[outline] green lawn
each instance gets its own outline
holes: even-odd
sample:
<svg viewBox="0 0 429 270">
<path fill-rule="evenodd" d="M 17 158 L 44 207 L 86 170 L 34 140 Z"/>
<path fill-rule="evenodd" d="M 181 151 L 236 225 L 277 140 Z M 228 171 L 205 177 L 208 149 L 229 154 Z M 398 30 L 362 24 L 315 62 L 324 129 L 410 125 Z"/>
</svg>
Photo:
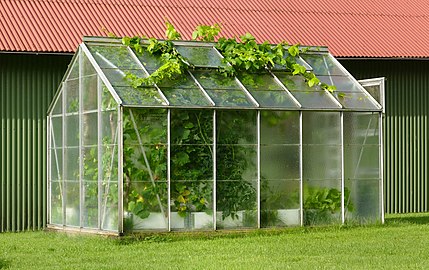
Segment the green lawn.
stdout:
<svg viewBox="0 0 429 270">
<path fill-rule="evenodd" d="M 211 269 L 429 269 L 429 214 L 412 214 L 408 215 L 394 215 L 387 217 L 385 225 L 342 227 L 335 226 L 320 228 L 299 228 L 276 230 L 261 230 L 250 232 L 182 234 L 165 234 L 141 236 L 139 240 L 130 238 L 109 238 L 101 236 L 75 235 L 67 235 L 63 233 L 45 232 L 7 233 L 0 234 L 0 269 Z"/>
</svg>

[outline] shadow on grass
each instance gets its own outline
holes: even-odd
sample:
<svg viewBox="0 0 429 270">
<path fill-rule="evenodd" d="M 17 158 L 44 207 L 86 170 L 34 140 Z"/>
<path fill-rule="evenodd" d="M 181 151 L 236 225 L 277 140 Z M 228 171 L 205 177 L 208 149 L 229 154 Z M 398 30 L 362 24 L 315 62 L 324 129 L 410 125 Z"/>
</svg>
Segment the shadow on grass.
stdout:
<svg viewBox="0 0 429 270">
<path fill-rule="evenodd" d="M 0 259 L 0 269 L 6 269 L 10 266 L 10 262 L 8 260 L 1 258 Z"/>
<path fill-rule="evenodd" d="M 397 214 L 386 216 L 386 224 L 429 224 L 429 213 L 412 213 L 408 214 Z"/>
</svg>

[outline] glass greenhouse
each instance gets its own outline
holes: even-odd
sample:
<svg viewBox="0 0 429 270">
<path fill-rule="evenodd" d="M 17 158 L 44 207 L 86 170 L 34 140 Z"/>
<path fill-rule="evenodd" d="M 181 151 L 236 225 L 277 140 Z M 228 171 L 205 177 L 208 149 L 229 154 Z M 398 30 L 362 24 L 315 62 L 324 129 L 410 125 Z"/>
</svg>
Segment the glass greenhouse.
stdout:
<svg viewBox="0 0 429 270">
<path fill-rule="evenodd" d="M 354 223 L 383 222 L 382 128 L 382 107 L 339 63 L 325 48 L 311 49 L 300 55 L 299 63 L 316 74 L 322 82 L 335 85 L 338 89 L 332 93 L 317 87 L 309 87 L 301 76 L 293 76 L 280 67 L 256 73 L 243 73 L 236 77 L 223 77 L 216 71 L 219 66 L 226 65 L 212 43 L 176 41 L 174 45 L 193 67 L 179 79 L 148 87 L 135 88 L 125 79 L 130 73 L 145 78 L 160 66 L 160 59 L 146 53 L 139 54 L 116 39 L 104 38 L 84 38 L 68 69 L 48 113 L 48 187 L 49 227 L 54 228 L 119 234 L 135 231 L 211 230 L 313 225 L 350 222 Z"/>
</svg>

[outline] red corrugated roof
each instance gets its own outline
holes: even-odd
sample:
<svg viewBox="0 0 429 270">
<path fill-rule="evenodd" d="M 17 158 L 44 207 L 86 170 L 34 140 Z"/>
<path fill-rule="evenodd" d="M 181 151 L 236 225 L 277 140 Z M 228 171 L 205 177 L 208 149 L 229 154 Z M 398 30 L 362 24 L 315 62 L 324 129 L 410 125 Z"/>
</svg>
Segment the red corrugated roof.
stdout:
<svg viewBox="0 0 429 270">
<path fill-rule="evenodd" d="M 73 52 L 81 41 L 83 36 L 96 36 L 105 35 L 102 27 L 119 36 L 141 34 L 163 38 L 165 30 L 164 22 L 166 18 L 173 23 L 185 39 L 189 39 L 196 25 L 222 23 L 222 36 L 239 36 L 249 31 L 261 42 L 268 40 L 273 43 L 285 40 L 291 43 L 328 46 L 333 54 L 338 57 L 429 57 L 429 1 L 425 0 L 357 0 L 238 0 L 231 1 L 217 0 L 130 0 L 0 0 L 0 51 L 51 52 Z"/>
</svg>

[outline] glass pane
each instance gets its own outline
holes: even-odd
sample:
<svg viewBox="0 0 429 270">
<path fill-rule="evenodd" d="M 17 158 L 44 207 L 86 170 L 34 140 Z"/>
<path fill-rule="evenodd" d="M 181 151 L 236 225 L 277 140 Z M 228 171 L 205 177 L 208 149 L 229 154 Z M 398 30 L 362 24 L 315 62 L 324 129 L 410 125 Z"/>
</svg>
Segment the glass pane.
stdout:
<svg viewBox="0 0 429 270">
<path fill-rule="evenodd" d="M 250 90 L 250 92 L 255 99 L 261 107 L 270 108 L 293 108 L 295 109 L 299 107 L 297 103 L 294 101 L 292 99 L 286 91 L 254 91 Z"/>
<path fill-rule="evenodd" d="M 213 47 L 205 47 L 183 46 L 175 46 L 179 53 L 188 60 L 190 64 L 199 67 L 214 67 L 225 66 L 226 64 L 222 62 L 221 56 L 217 53 Z"/>
<path fill-rule="evenodd" d="M 61 180 L 63 179 L 62 172 L 63 168 L 62 167 L 62 161 L 63 163 L 62 156 L 62 149 L 60 148 L 56 149 L 54 149 L 50 150 L 50 157 L 51 175 L 51 180 Z"/>
<path fill-rule="evenodd" d="M 218 107 L 255 107 L 255 106 L 250 100 L 248 96 L 241 90 L 214 90 L 206 89 L 206 91 L 210 97 Z"/>
<path fill-rule="evenodd" d="M 271 74 L 267 72 L 262 72 L 264 73 L 244 73 L 239 75 L 238 77 L 241 82 L 248 90 L 263 91 L 284 91 L 284 89 L 276 82 L 274 78 Z"/>
<path fill-rule="evenodd" d="M 196 70 L 191 72 L 197 80 L 204 89 L 219 90 L 242 90 L 241 86 L 237 82 L 234 77 L 226 77 L 215 70 Z"/>
<path fill-rule="evenodd" d="M 379 113 L 358 113 L 344 112 L 344 145 L 361 145 L 363 144 L 368 145 L 379 145 Z"/>
<path fill-rule="evenodd" d="M 125 231 L 142 230 L 158 229 L 158 230 L 162 229 L 166 230 L 168 227 L 168 207 L 167 209 L 168 201 L 167 182 L 157 180 L 156 182 L 146 181 L 133 181 L 130 185 L 125 187 L 133 191 L 125 198 L 127 207 L 127 213 L 124 223 Z"/>
<path fill-rule="evenodd" d="M 336 223 L 341 223 L 341 179 L 331 179 L 330 180 L 320 181 L 304 181 L 303 199 L 304 215 L 304 225 L 318 225 Z"/>
<path fill-rule="evenodd" d="M 257 226 L 256 198 L 257 168 L 257 161 L 256 112 L 252 111 L 217 111 L 217 146 L 216 150 L 217 192 L 217 228 L 253 227 Z"/>
<path fill-rule="evenodd" d="M 336 87 L 336 91 L 341 92 L 364 92 L 362 86 L 354 79 L 350 76 L 318 76 L 318 77 L 321 81 L 326 83 L 330 85 L 334 85 Z"/>
<path fill-rule="evenodd" d="M 292 146 L 278 145 L 269 145 L 265 146 L 261 146 L 261 178 L 270 180 L 289 179 L 300 179 L 299 170 L 299 146 L 297 145 Z"/>
<path fill-rule="evenodd" d="M 81 50 L 79 50 L 78 54 L 76 56 L 73 60 L 72 66 L 70 70 L 68 75 L 67 76 L 67 80 L 79 79 L 77 78 L 79 78 L 79 58 L 82 54 Z"/>
<path fill-rule="evenodd" d="M 299 144 L 300 142 L 299 134 L 300 130 L 299 123 L 299 112 L 293 111 L 261 111 L 261 145 L 272 144 Z"/>
<path fill-rule="evenodd" d="M 202 110 L 198 111 L 188 110 L 174 110 L 171 114 L 171 199 L 173 203 L 171 211 L 173 211 L 172 218 L 172 225 L 174 229 L 199 229 L 213 227 L 213 219 L 211 211 L 213 206 L 213 128 L 213 111 L 209 110 Z M 173 222 L 173 216 L 177 217 Z M 182 219 L 177 218 L 178 214 Z"/>
<path fill-rule="evenodd" d="M 294 59 L 296 63 L 301 65 L 305 67 L 307 71 L 308 70 L 312 70 L 312 67 L 307 63 L 299 56 L 297 57 L 294 58 Z M 275 64 L 273 68 L 275 70 L 286 70 L 286 67 L 281 65 Z M 286 50 L 284 53 L 283 58 L 287 58 L 289 55 L 288 51 Z"/>
<path fill-rule="evenodd" d="M 226 144 L 245 144 L 256 145 L 257 139 L 256 112 L 254 111 L 223 110 L 218 110 L 216 114 L 217 119 L 216 120 L 217 128 L 216 126 L 217 138 L 217 145 Z"/>
<path fill-rule="evenodd" d="M 379 110 L 381 109 L 371 100 L 369 95 L 367 94 L 361 93 L 345 92 L 347 93 L 335 91 L 334 95 L 337 99 L 344 107 L 345 108 L 358 109 Z"/>
<path fill-rule="evenodd" d="M 333 58 L 330 54 L 326 53 L 316 53 L 312 54 L 301 54 L 301 57 L 309 64 L 313 67 L 313 71 L 315 75 L 347 75 L 343 70 L 341 66 L 335 62 Z"/>
<path fill-rule="evenodd" d="M 279 180 L 275 181 L 271 180 L 261 179 L 261 227 L 288 226 L 300 225 L 300 184 L 299 180 L 290 181 L 284 180 Z"/>
<path fill-rule="evenodd" d="M 137 69 L 141 69 L 139 63 L 134 60 L 127 47 L 128 46 L 109 46 L 93 45 L 87 46 L 98 64 L 102 68 L 114 68 Z"/>
<path fill-rule="evenodd" d="M 351 146 L 346 146 L 344 149 L 344 161 L 345 179 L 365 179 L 372 178 L 372 179 L 380 177 L 379 154 L 380 147 L 375 145 L 355 145 Z"/>
<path fill-rule="evenodd" d="M 211 106 L 211 104 L 207 98 L 203 95 L 202 91 L 198 88 L 176 89 L 178 88 L 161 88 L 162 92 L 170 103 L 170 105 L 177 106 L 188 106 L 186 107 L 195 106 Z"/>
<path fill-rule="evenodd" d="M 117 144 L 118 131 L 117 128 L 117 112 L 115 111 L 107 111 L 101 113 L 102 122 L 101 125 L 101 131 L 102 141 L 103 145 L 113 144 Z"/>
<path fill-rule="evenodd" d="M 64 186 L 65 188 L 65 196 L 66 218 L 66 225 L 79 226 L 80 224 L 80 183 L 77 181 L 66 181 Z"/>
<path fill-rule="evenodd" d="M 380 85 L 367 85 L 363 87 L 365 88 L 365 90 L 380 104 L 384 103 L 382 101 Z"/>
<path fill-rule="evenodd" d="M 348 222 L 365 223 L 377 221 L 381 221 L 380 194 L 380 179 L 375 179 L 367 180 L 350 180 L 346 181 L 346 187 L 350 194 L 345 202 L 346 206 L 346 218 Z"/>
<path fill-rule="evenodd" d="M 110 230 L 117 231 L 118 229 L 118 193 L 117 174 L 115 177 L 111 177 L 117 181 L 115 182 L 103 182 L 102 187 L 103 187 L 102 191 L 101 217 L 100 216 L 101 224 L 101 228 L 106 230 Z"/>
<path fill-rule="evenodd" d="M 310 87 L 303 76 L 297 75 L 295 75 L 295 76 L 290 73 L 284 72 L 274 72 L 274 74 L 284 85 L 289 91 L 316 92 L 322 91 L 320 87 L 321 86 L 316 86 Z"/>
<path fill-rule="evenodd" d="M 62 196 L 63 188 L 63 183 L 60 181 L 52 181 L 51 183 L 50 206 L 51 214 L 50 212 L 51 221 L 50 221 L 52 224 L 63 225 L 63 209 L 62 205 L 63 201 L 63 194 Z"/>
<path fill-rule="evenodd" d="M 303 144 L 337 145 L 341 145 L 340 134 L 340 113 L 336 112 L 303 112 Z"/>
<path fill-rule="evenodd" d="M 66 101 L 66 112 L 78 112 L 79 110 L 79 79 L 74 79 L 72 80 L 66 80 L 64 83 L 65 87 Z"/>
<path fill-rule="evenodd" d="M 62 113 L 62 107 L 63 103 L 62 96 L 63 98 L 62 92 L 64 91 L 65 87 L 64 87 L 60 90 L 61 92 L 58 97 L 52 110 L 51 115 L 61 115 Z"/>
<path fill-rule="evenodd" d="M 86 180 L 97 181 L 98 179 L 98 149 L 95 145 L 95 147 L 85 147 L 82 149 L 83 163 L 83 179 Z"/>
<path fill-rule="evenodd" d="M 101 109 L 102 111 L 115 109 L 117 108 L 117 104 L 115 100 L 108 89 L 105 85 L 106 84 L 102 83 L 101 94 Z"/>
<path fill-rule="evenodd" d="M 124 127 L 124 144 L 131 145 L 140 145 L 139 138 L 140 136 L 140 139 L 143 145 L 151 145 L 156 146 L 160 144 L 166 144 L 167 140 L 167 111 L 163 109 L 127 109 L 123 111 L 125 116 Z M 138 133 L 135 132 L 137 126 Z M 134 126 L 133 118 L 135 122 Z"/>
<path fill-rule="evenodd" d="M 336 103 L 335 103 L 330 94 L 329 94 L 324 91 L 318 91 L 320 92 L 313 91 L 305 92 L 291 91 L 292 95 L 296 98 L 303 108 L 324 109 L 335 109 L 342 108 Z"/>
<path fill-rule="evenodd" d="M 61 116 L 50 117 L 51 121 L 51 138 L 51 140 L 52 138 L 50 147 L 53 148 L 58 147 L 62 147 L 63 141 L 62 134 L 63 136 L 63 129 L 62 131 L 63 125 L 63 117 Z"/>
<path fill-rule="evenodd" d="M 313 145 L 309 146 L 303 145 L 303 178 L 307 180 L 324 180 L 328 179 L 341 178 L 341 146 L 335 146 Z"/>
<path fill-rule="evenodd" d="M 65 169 L 65 180 L 78 180 L 79 178 L 79 149 L 77 148 L 66 148 L 65 151 L 64 161 Z"/>
<path fill-rule="evenodd" d="M 172 203 L 171 210 L 171 229 L 183 229 L 187 230 L 198 229 L 204 229 L 213 228 L 213 180 L 200 180 L 198 181 L 171 181 L 171 199 Z"/>
<path fill-rule="evenodd" d="M 83 210 L 83 222 L 82 226 L 88 228 L 98 228 L 98 184 L 97 180 L 93 181 L 84 181 L 83 186 L 84 199 Z"/>
<path fill-rule="evenodd" d="M 216 189 L 217 207 L 217 222 L 216 226 L 218 229 L 231 228 L 253 228 L 257 227 L 257 214 L 256 191 L 257 182 L 255 178 L 250 180 L 218 180 Z"/>
<path fill-rule="evenodd" d="M 79 146 L 80 133 L 79 132 L 79 115 L 75 114 L 77 115 L 70 115 L 65 117 L 65 122 L 66 136 L 66 140 L 65 145 L 68 146 Z"/>
<path fill-rule="evenodd" d="M 97 145 L 98 139 L 98 115 L 95 111 L 95 113 L 89 113 L 83 114 L 81 115 L 82 121 L 82 133 L 83 145 L 87 146 L 96 145 Z"/>
<path fill-rule="evenodd" d="M 131 74 L 136 76 L 140 78 L 146 78 L 147 74 L 142 70 L 123 69 L 104 68 L 102 70 L 106 77 L 113 87 L 117 86 L 132 87 L 133 84 L 131 80 L 127 79 L 127 75 Z"/>
<path fill-rule="evenodd" d="M 90 75 L 92 76 L 87 76 L 82 78 L 82 82 L 83 106 L 83 111 L 86 111 L 97 110 L 98 101 L 97 100 L 98 79 L 98 75 Z"/>
<path fill-rule="evenodd" d="M 161 96 L 158 91 L 155 87 L 142 87 L 136 88 L 115 86 L 114 88 L 120 98 L 124 104 L 129 105 L 144 105 L 148 106 L 152 105 L 156 106 L 157 105 L 167 105 L 163 98 Z"/>
<path fill-rule="evenodd" d="M 140 63 L 144 66 L 146 70 L 154 71 L 156 70 L 164 64 L 162 61 L 160 56 L 158 55 L 153 55 L 148 52 L 147 52 L 146 48 L 148 47 L 143 46 L 144 50 L 143 49 L 142 53 L 137 53 L 133 48 L 132 50 L 140 61 Z"/>
</svg>

